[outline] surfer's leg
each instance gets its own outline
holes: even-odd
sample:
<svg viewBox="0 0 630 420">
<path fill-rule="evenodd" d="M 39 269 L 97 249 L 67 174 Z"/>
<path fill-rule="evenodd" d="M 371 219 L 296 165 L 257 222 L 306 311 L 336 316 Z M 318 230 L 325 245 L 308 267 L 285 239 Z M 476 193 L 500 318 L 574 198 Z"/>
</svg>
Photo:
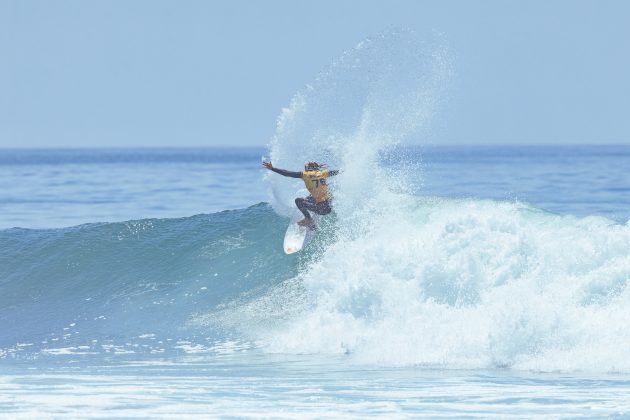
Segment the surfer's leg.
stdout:
<svg viewBox="0 0 630 420">
<path fill-rule="evenodd" d="M 308 204 L 306 199 L 302 198 L 295 198 L 295 203 L 298 208 L 303 214 L 305 217 L 305 219 L 311 219 L 311 215 L 308 211 Z"/>
</svg>

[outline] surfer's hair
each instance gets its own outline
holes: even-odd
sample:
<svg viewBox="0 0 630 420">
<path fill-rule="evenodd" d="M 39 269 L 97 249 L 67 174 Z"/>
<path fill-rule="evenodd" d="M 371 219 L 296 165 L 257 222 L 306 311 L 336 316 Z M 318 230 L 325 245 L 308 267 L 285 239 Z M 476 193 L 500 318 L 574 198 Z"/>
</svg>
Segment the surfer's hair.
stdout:
<svg viewBox="0 0 630 420">
<path fill-rule="evenodd" d="M 304 163 L 304 166 L 307 171 L 310 170 L 319 170 L 327 167 L 327 165 L 322 163 L 320 163 L 313 161 L 308 161 Z"/>
</svg>

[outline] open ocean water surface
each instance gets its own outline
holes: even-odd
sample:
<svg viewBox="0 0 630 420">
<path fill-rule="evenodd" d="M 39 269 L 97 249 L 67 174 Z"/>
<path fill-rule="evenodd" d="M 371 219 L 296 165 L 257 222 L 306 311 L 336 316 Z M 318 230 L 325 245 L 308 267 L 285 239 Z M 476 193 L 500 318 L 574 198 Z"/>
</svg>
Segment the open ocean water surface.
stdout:
<svg viewBox="0 0 630 420">
<path fill-rule="evenodd" d="M 264 149 L 21 150 L 0 150 L 0 416 L 12 417 L 323 417 L 476 417 L 527 418 L 630 417 L 630 289 L 630 173 L 630 147 L 625 146 L 417 147 L 397 150 L 411 166 L 405 169 L 405 187 L 377 197 L 379 209 L 355 195 L 350 175 L 330 183 L 339 200 L 337 213 L 325 219 L 318 237 L 299 255 L 284 256 L 281 244 L 288 220 L 274 188 L 287 189 L 289 198 L 301 193 L 298 184 L 259 168 Z M 354 220 L 355 202 L 375 214 Z M 382 168 L 396 168 L 398 159 L 382 158 Z"/>
</svg>

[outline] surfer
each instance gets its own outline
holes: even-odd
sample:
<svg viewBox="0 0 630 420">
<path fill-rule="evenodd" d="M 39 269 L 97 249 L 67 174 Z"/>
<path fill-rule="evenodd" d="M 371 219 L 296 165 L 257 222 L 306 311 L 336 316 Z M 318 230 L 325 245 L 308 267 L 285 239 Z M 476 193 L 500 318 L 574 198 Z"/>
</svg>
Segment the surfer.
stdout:
<svg viewBox="0 0 630 420">
<path fill-rule="evenodd" d="M 310 195 L 305 198 L 295 198 L 295 204 L 305 217 L 296 223 L 301 226 L 308 226 L 314 223 L 309 210 L 320 215 L 325 215 L 331 213 L 331 196 L 328 190 L 326 180 L 330 176 L 338 175 L 339 170 L 326 170 L 327 165 L 311 161 L 304 163 L 304 171 L 300 172 L 296 172 L 275 168 L 270 161 L 265 161 L 262 165 L 266 168 L 281 175 L 289 177 L 302 179 Z"/>
</svg>

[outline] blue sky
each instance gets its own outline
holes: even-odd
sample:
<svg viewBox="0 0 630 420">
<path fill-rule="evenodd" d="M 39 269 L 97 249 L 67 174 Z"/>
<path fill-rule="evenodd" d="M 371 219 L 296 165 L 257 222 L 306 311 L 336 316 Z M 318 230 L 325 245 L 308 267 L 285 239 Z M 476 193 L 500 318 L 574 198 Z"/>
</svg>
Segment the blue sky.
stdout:
<svg viewBox="0 0 630 420">
<path fill-rule="evenodd" d="M 277 116 L 293 95 L 343 52 L 369 36 L 393 28 L 409 28 L 421 35 L 439 33 L 451 47 L 456 74 L 431 134 L 425 141 L 435 144 L 536 144 L 605 143 L 630 144 L 630 49 L 630 2 L 622 1 L 276 1 L 64 1 L 0 0 L 0 147 L 77 147 L 265 145 L 273 135 Z"/>
</svg>

